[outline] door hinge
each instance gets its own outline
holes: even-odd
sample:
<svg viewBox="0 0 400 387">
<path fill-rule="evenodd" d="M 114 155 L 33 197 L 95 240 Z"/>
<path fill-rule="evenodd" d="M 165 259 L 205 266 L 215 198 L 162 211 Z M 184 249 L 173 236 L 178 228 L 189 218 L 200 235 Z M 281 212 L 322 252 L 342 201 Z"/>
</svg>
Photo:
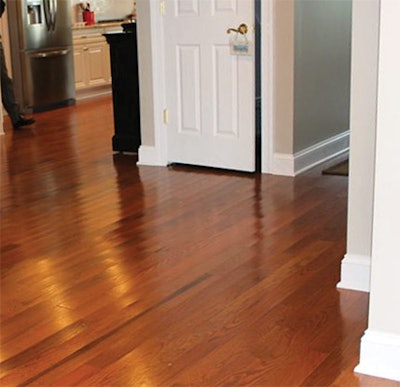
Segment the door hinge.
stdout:
<svg viewBox="0 0 400 387">
<path fill-rule="evenodd" d="M 164 124 L 168 124 L 169 120 L 169 114 L 168 109 L 164 109 L 163 112 L 163 120 Z"/>
<path fill-rule="evenodd" d="M 159 4 L 160 4 L 160 13 L 163 17 L 165 14 L 165 0 L 161 0 Z"/>
</svg>

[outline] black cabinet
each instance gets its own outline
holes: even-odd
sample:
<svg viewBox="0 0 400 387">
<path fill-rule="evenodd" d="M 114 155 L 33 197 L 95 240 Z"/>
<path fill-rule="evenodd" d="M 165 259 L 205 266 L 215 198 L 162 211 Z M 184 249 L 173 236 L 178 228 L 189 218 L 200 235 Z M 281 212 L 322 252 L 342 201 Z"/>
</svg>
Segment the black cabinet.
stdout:
<svg viewBox="0 0 400 387">
<path fill-rule="evenodd" d="M 114 117 L 114 135 L 112 139 L 112 147 L 113 151 L 124 152 L 137 152 L 141 143 L 140 128 L 140 111 L 139 88 L 138 72 L 137 45 L 136 24 L 134 24 L 129 32 L 113 33 L 104 34 L 110 48 L 111 71 L 112 77 L 112 90 Z"/>
</svg>

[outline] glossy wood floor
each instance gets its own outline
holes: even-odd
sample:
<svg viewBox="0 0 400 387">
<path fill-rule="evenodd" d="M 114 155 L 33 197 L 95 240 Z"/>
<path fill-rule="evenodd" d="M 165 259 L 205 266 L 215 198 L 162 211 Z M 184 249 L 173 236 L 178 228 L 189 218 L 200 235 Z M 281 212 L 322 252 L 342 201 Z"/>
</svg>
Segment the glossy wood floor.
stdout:
<svg viewBox="0 0 400 387">
<path fill-rule="evenodd" d="M 303 385 L 400 386 L 394 382 L 353 374 L 352 370 L 358 361 L 360 338 L 366 328 L 368 297 L 365 293 L 337 290 L 341 260 L 345 252 L 347 178 L 339 176 L 321 176 L 319 169 L 296 178 L 251 175 L 186 167 L 136 167 L 136 156 L 111 153 L 111 138 L 113 130 L 111 99 L 105 98 L 58 110 L 35 115 L 37 123 L 32 127 L 12 133 L 6 120 L 6 135 L 1 137 L 1 385 L 72 386 L 299 386 Z"/>
</svg>

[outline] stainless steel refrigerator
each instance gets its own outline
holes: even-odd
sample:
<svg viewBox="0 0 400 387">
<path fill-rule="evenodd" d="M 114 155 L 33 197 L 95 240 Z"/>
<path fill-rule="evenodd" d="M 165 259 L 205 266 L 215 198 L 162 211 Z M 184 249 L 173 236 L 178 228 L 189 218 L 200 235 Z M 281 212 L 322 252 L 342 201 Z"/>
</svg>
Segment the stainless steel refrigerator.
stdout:
<svg viewBox="0 0 400 387">
<path fill-rule="evenodd" d="M 72 6 L 70 0 L 8 0 L 6 9 L 8 14 L 14 85 L 17 97 L 24 111 L 40 111 L 71 104 L 75 102 L 74 68 L 73 57 L 71 18 Z"/>
</svg>

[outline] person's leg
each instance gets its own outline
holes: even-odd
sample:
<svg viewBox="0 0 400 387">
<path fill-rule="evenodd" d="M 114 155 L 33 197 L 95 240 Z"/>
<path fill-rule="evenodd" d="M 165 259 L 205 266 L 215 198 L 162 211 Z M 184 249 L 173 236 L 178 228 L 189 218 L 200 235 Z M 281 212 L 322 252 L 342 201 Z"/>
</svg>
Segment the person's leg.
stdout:
<svg viewBox="0 0 400 387">
<path fill-rule="evenodd" d="M 19 106 L 16 101 L 14 91 L 13 83 L 12 79 L 8 75 L 7 69 L 6 67 L 3 49 L 2 43 L 0 41 L 0 50 L 1 72 L 1 86 L 2 102 L 5 109 L 8 113 L 13 124 L 15 124 L 20 118 L 20 110 Z"/>
<path fill-rule="evenodd" d="M 7 69 L 5 63 L 3 47 L 0 40 L 0 53 L 1 75 L 1 84 L 2 102 L 4 107 L 8 113 L 12 122 L 13 128 L 16 129 L 33 124 L 36 121 L 32 118 L 25 118 L 21 113 L 20 107 L 17 102 L 15 97 L 13 81 L 8 75 Z"/>
</svg>

